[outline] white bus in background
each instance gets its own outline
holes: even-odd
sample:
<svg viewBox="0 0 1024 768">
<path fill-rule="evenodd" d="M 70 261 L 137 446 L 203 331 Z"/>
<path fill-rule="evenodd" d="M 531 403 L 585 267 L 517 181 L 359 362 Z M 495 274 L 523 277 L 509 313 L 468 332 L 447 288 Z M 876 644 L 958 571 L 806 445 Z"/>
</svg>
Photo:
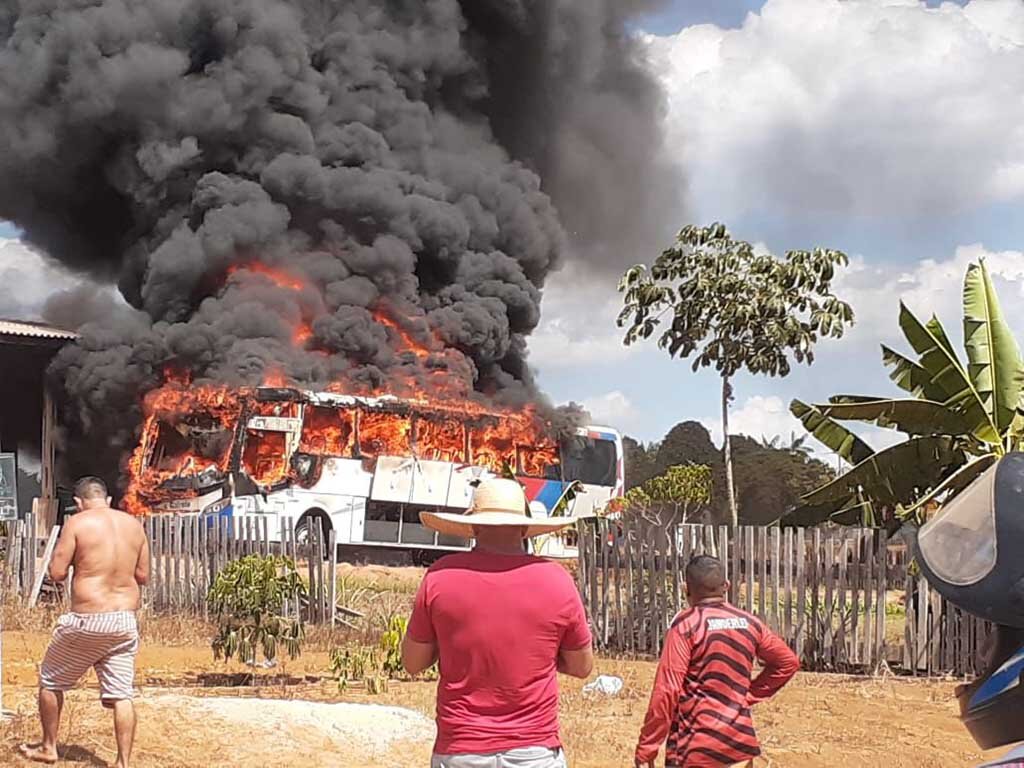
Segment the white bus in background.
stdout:
<svg viewBox="0 0 1024 768">
<path fill-rule="evenodd" d="M 624 493 L 622 436 L 607 427 L 583 427 L 558 442 L 518 425 L 528 421 L 514 414 L 458 411 L 392 397 L 373 398 L 275 388 L 258 388 L 239 398 L 240 410 L 232 428 L 197 413 L 170 426 L 154 419 L 143 435 L 141 477 L 134 479 L 145 487 L 147 471 L 182 464 L 182 455 L 189 454 L 189 471 L 160 483 L 150 508 L 155 512 L 220 516 L 266 518 L 271 541 L 281 541 L 280 520 L 295 520 L 297 537 L 306 537 L 310 525 L 320 525 L 325 533 L 334 532 L 338 547 L 366 547 L 410 551 L 414 562 L 424 563 L 445 552 L 468 549 L 470 541 L 433 532 L 418 521 L 420 511 L 464 511 L 470 503 L 475 481 L 493 475 L 502 464 L 512 469 L 530 499 L 531 515 L 548 516 L 571 482 L 578 482 L 576 497 L 569 502 L 564 514 L 582 517 L 598 514 L 611 499 Z M 576 558 L 575 529 L 537 539 L 537 553 L 552 558 Z"/>
</svg>

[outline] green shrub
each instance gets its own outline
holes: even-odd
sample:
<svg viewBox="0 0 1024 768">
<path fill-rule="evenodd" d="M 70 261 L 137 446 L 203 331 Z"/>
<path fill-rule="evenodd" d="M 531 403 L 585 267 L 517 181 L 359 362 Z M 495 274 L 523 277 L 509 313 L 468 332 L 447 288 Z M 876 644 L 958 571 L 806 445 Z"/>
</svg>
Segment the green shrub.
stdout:
<svg viewBox="0 0 1024 768">
<path fill-rule="evenodd" d="M 270 664 L 276 660 L 278 647 L 282 644 L 292 660 L 300 654 L 305 632 L 301 620 L 281 616 L 284 600 L 296 601 L 306 595 L 306 588 L 299 576 L 292 560 L 274 556 L 251 555 L 230 563 L 218 574 L 209 592 L 208 600 L 218 626 L 218 633 L 211 643 L 215 658 L 228 660 L 235 657 L 244 662 L 255 665 L 259 651 Z"/>
</svg>

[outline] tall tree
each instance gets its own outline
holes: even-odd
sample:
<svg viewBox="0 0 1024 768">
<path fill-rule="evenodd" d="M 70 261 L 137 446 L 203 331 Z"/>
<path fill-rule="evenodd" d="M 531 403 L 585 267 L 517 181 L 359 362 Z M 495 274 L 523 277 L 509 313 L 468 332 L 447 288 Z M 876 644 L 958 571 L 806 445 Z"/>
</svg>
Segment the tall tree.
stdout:
<svg viewBox="0 0 1024 768">
<path fill-rule="evenodd" d="M 617 323 L 627 329 L 624 341 L 627 345 L 653 336 L 667 315 L 669 320 L 658 335 L 658 345 L 674 357 L 693 358 L 693 370 L 713 366 L 721 378 L 723 453 L 731 524 L 738 521 L 728 422 L 729 406 L 732 396 L 731 378 L 739 371 L 785 377 L 790 371 L 790 354 L 798 362 L 812 363 L 814 345 L 821 336 L 840 337 L 853 322 L 852 308 L 833 294 L 830 287 L 837 267 L 847 265 L 847 257 L 841 251 L 818 248 L 811 251 L 789 251 L 783 259 L 757 250 L 749 243 L 733 239 L 724 225 L 716 223 L 708 227 L 688 226 L 680 231 L 675 244 L 661 254 L 650 269 L 637 264 L 625 273 L 618 288 L 624 294 L 624 305 Z"/>
<path fill-rule="evenodd" d="M 713 443 L 709 432 L 704 425 L 696 421 L 684 421 L 672 427 L 661 442 L 654 458 L 655 474 L 663 473 L 670 467 L 681 464 L 703 464 L 714 465 L 720 455 Z"/>
</svg>

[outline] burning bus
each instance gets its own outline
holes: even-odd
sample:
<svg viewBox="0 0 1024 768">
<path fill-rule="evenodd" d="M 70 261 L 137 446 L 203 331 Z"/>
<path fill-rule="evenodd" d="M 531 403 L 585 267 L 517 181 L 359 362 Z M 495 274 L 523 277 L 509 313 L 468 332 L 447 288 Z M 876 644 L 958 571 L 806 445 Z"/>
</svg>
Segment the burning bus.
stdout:
<svg viewBox="0 0 1024 768">
<path fill-rule="evenodd" d="M 602 427 L 582 427 L 558 438 L 531 408 L 505 412 L 462 401 L 455 407 L 430 401 L 306 391 L 287 387 L 230 388 L 169 386 L 152 393 L 140 441 L 129 462 L 129 485 L 124 504 L 133 514 L 170 513 L 209 516 L 264 516 L 272 542 L 281 540 L 281 520 L 295 520 L 296 535 L 304 538 L 312 524 L 334 532 L 339 547 L 375 547 L 411 551 L 414 562 L 422 562 L 440 553 L 468 548 L 469 541 L 437 534 L 419 524 L 420 511 L 465 510 L 476 480 L 511 470 L 526 489 L 533 515 L 548 515 L 569 486 L 578 489 L 568 504 L 567 514 L 584 517 L 596 514 L 624 491 L 622 440 L 617 431 Z M 574 530 L 542 540 L 538 553 L 552 557 L 575 557 Z"/>
</svg>

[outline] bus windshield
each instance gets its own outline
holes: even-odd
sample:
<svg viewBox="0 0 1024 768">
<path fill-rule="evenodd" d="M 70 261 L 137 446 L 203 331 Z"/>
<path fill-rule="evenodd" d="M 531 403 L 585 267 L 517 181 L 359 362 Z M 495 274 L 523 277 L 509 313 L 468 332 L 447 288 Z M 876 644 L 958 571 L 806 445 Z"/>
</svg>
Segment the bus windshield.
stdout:
<svg viewBox="0 0 1024 768">
<path fill-rule="evenodd" d="M 617 478 L 617 454 L 615 441 L 598 439 L 583 435 L 575 435 L 563 441 L 561 448 L 563 477 L 565 481 L 578 481 L 586 485 L 615 487 Z"/>
</svg>

